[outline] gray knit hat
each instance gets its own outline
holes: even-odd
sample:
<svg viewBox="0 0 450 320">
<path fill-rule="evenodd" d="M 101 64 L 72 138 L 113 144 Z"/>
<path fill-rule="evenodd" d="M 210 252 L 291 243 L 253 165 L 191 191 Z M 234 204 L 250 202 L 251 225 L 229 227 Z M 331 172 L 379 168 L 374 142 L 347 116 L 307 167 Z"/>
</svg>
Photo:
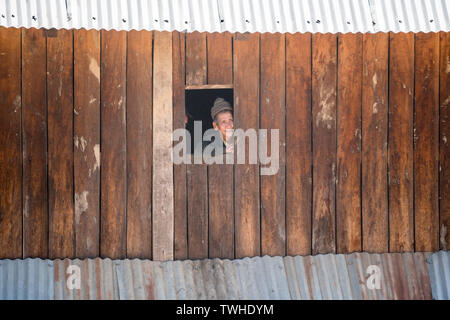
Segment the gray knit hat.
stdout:
<svg viewBox="0 0 450 320">
<path fill-rule="evenodd" d="M 215 116 L 221 112 L 225 111 L 229 111 L 232 112 L 232 110 L 233 110 L 231 106 L 227 101 L 220 97 L 215 99 L 213 106 L 211 109 L 211 116 L 213 121 L 215 117 Z"/>
</svg>

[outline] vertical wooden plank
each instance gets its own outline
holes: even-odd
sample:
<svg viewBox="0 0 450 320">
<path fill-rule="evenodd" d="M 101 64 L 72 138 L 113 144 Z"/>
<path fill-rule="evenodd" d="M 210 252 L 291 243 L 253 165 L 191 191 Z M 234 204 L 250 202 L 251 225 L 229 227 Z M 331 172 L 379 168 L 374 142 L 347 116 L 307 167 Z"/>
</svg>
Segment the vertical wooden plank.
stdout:
<svg viewBox="0 0 450 320">
<path fill-rule="evenodd" d="M 186 85 L 201 85 L 207 83 L 207 74 L 206 55 L 207 57 L 206 49 L 206 33 L 200 33 L 196 31 L 195 32 L 186 34 Z"/>
<path fill-rule="evenodd" d="M 126 258 L 126 200 L 127 195 L 126 188 L 126 41 L 127 32 L 123 31 L 102 31 L 101 36 L 101 153 L 101 240 L 100 252 L 101 256 L 115 259 Z"/>
<path fill-rule="evenodd" d="M 75 223 L 76 257 L 83 258 L 100 256 L 100 131 L 100 32 L 96 30 L 81 30 L 74 30 L 74 178 L 75 200 Z"/>
<path fill-rule="evenodd" d="M 255 129 L 259 127 L 259 58 L 260 36 L 257 32 L 253 34 L 234 34 L 233 60 L 234 82 L 234 113 L 235 127 L 245 130 L 252 128 Z M 259 189 L 260 185 L 259 172 L 259 166 L 255 164 L 250 164 L 236 164 L 234 176 L 235 178 L 235 252 L 236 258 L 259 256 L 261 252 L 260 243 L 260 200 Z"/>
<path fill-rule="evenodd" d="M 381 253 L 388 252 L 388 209 L 387 174 L 387 136 L 388 102 L 388 55 L 389 35 L 385 33 L 363 34 L 363 69 L 362 100 L 362 176 L 362 223 L 363 251 Z"/>
<path fill-rule="evenodd" d="M 313 254 L 335 252 L 335 193 L 336 171 L 336 91 L 337 63 L 336 59 L 337 47 L 336 35 L 330 34 L 312 34 L 312 73 L 313 145 L 313 207 L 312 248 Z"/>
<path fill-rule="evenodd" d="M 233 80 L 232 57 L 232 35 L 228 32 L 223 32 L 221 33 L 215 32 L 207 34 L 207 59 L 208 63 L 207 68 L 207 74 L 208 84 L 231 84 Z"/>
<path fill-rule="evenodd" d="M 390 33 L 389 86 L 389 110 L 388 155 L 389 179 L 389 252 L 414 251 L 413 234 L 413 129 L 413 103 L 414 79 L 414 33 Z"/>
<path fill-rule="evenodd" d="M 21 29 L 0 27 L 0 244 L 0 259 L 22 259 L 22 166 L 21 143 L 21 116 L 22 112 L 21 95 Z"/>
<path fill-rule="evenodd" d="M 361 91 L 362 69 L 362 37 L 361 33 L 353 34 L 339 34 L 338 45 L 338 78 L 337 117 L 337 171 L 336 194 L 336 218 L 337 240 L 337 253 L 347 253 L 361 251 Z"/>
<path fill-rule="evenodd" d="M 152 32 L 131 30 L 128 34 L 127 59 L 127 258 L 151 259 L 152 253 L 151 234 L 152 230 L 151 221 L 152 207 L 151 203 L 152 175 Z"/>
<path fill-rule="evenodd" d="M 286 34 L 286 114 L 287 118 L 286 125 L 286 236 L 286 254 L 291 256 L 298 255 L 311 255 L 311 215 L 312 193 L 312 169 L 311 118 L 311 33 L 297 34 Z"/>
<path fill-rule="evenodd" d="M 188 258 L 187 225 L 187 200 L 186 177 L 186 164 L 175 165 L 174 163 L 174 259 L 179 260 L 183 260 Z M 173 34 L 173 129 L 185 128 L 185 40 L 185 33 L 175 31 Z"/>
<path fill-rule="evenodd" d="M 449 250 L 450 246 L 450 142 L 449 144 L 450 136 L 450 32 L 440 32 L 440 112 L 439 116 L 440 122 L 440 137 L 439 141 L 440 159 L 440 192 L 439 196 L 440 200 L 440 250 Z"/>
<path fill-rule="evenodd" d="M 233 172 L 233 165 L 223 164 L 213 164 L 208 166 L 208 188 L 209 210 L 209 258 L 223 258 L 234 259 L 234 221 Z"/>
<path fill-rule="evenodd" d="M 234 258 L 234 212 L 233 165 L 221 164 L 208 165 L 208 189 L 209 211 L 209 258 Z M 207 36 L 207 60 L 208 84 L 228 84 L 232 83 L 232 42 L 231 33 L 209 33 Z"/>
<path fill-rule="evenodd" d="M 188 212 L 188 251 L 190 259 L 203 259 L 208 257 L 208 193 L 207 170 L 207 166 L 203 164 L 198 164 L 194 165 L 187 165 L 187 178 L 188 200 L 187 208 Z"/>
<path fill-rule="evenodd" d="M 439 249 L 439 222 L 438 193 L 439 175 L 438 171 L 439 149 L 439 33 L 416 33 L 415 68 L 415 99 L 414 122 L 414 203 L 415 251 L 435 251 Z"/>
<path fill-rule="evenodd" d="M 286 237 L 285 216 L 285 115 L 285 38 L 284 34 L 274 33 L 263 33 L 261 37 L 261 85 L 260 108 L 260 128 L 264 129 L 268 129 L 267 142 L 268 146 L 267 150 L 271 150 L 271 136 L 270 129 L 279 129 L 279 150 L 273 150 L 273 152 L 279 152 L 279 169 L 277 173 L 273 175 L 261 175 L 260 181 L 261 185 L 261 255 L 284 256 L 286 249 L 285 241 Z"/>
<path fill-rule="evenodd" d="M 47 174 L 47 121 L 46 78 L 46 38 L 42 30 L 34 29 L 22 29 L 22 120 L 23 166 L 23 234 L 24 238 L 23 249 L 23 256 L 46 258 L 48 254 L 48 231 Z"/>
<path fill-rule="evenodd" d="M 153 186 L 152 190 L 153 200 L 153 260 L 173 260 L 173 249 L 174 245 L 173 238 L 174 226 L 173 197 L 173 181 L 172 150 L 172 97 L 173 93 L 172 86 L 172 34 L 169 32 L 154 32 L 154 53 L 153 86 Z"/>
<path fill-rule="evenodd" d="M 187 171 L 188 231 L 188 246 L 189 258 L 195 259 L 208 258 L 208 203 L 207 180 L 207 165 L 195 164 L 197 165 L 188 165 Z M 186 35 L 186 85 L 207 84 L 206 37 L 206 33 L 193 32 Z"/>
<path fill-rule="evenodd" d="M 48 37 L 47 42 L 47 95 L 48 129 L 48 190 L 49 212 L 49 258 L 53 259 L 60 258 L 73 258 L 75 254 L 74 221 L 73 170 L 73 46 L 73 31 L 63 29 L 57 31 L 56 37 Z"/>
</svg>

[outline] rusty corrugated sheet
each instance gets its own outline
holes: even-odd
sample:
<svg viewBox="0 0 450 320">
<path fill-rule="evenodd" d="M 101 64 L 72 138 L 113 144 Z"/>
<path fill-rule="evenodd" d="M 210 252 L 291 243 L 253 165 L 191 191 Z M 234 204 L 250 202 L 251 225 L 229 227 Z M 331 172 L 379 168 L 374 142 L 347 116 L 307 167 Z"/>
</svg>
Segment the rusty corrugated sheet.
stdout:
<svg viewBox="0 0 450 320">
<path fill-rule="evenodd" d="M 363 32 L 427 32 L 450 31 L 449 5 L 447 0 L 272 0 L 100 0 L 0 0 L 0 26 L 10 27 L 74 29 L 139 30 L 221 32 L 279 32 L 284 33 L 307 32 L 334 33 Z"/>
<path fill-rule="evenodd" d="M 431 284 L 432 294 L 433 299 L 440 300 L 450 300 L 450 251 L 442 251 L 433 254 L 427 258 L 428 272 L 429 270 Z"/>
<path fill-rule="evenodd" d="M 146 260 L 75 259 L 53 260 L 28 259 L 24 260 L 0 260 L 0 299 L 211 299 L 253 299 L 257 300 L 272 299 L 387 299 L 429 299 L 433 298 L 438 299 L 448 299 L 449 277 L 449 252 L 432 253 L 408 253 L 372 254 L 364 253 L 319 255 L 315 256 L 275 257 L 268 256 L 230 260 L 213 259 L 159 262 Z M 80 271 L 80 289 L 68 289 L 68 266 L 78 266 Z M 380 272 L 380 289 L 372 289 L 368 287 L 370 274 L 368 267 L 374 267 Z"/>
</svg>

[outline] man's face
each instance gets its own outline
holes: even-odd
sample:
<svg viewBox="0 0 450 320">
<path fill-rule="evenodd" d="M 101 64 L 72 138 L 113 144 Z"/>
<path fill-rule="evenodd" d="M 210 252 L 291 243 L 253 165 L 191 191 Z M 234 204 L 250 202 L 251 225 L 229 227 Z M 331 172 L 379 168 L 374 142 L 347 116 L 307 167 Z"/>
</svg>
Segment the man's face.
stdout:
<svg viewBox="0 0 450 320">
<path fill-rule="evenodd" d="M 217 122 L 215 121 L 214 120 L 213 125 L 214 129 L 220 131 L 221 134 L 224 141 L 227 141 L 232 135 L 234 127 L 233 116 L 231 112 L 225 111 L 226 112 L 222 112 L 217 115 Z"/>
</svg>

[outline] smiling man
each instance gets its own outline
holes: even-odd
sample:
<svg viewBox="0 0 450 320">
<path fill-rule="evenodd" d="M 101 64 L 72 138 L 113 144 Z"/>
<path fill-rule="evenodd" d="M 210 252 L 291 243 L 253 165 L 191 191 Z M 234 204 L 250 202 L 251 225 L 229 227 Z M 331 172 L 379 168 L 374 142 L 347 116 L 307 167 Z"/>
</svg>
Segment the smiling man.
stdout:
<svg viewBox="0 0 450 320">
<path fill-rule="evenodd" d="M 214 103 L 211 109 L 211 115 L 213 128 L 220 133 L 220 139 L 216 139 L 211 142 L 207 141 L 203 141 L 203 150 L 210 144 L 210 148 L 214 146 L 214 150 L 222 150 L 223 153 L 232 153 L 233 151 L 232 137 L 234 128 L 233 114 L 233 110 L 229 102 L 220 97 L 215 99 Z"/>
</svg>

